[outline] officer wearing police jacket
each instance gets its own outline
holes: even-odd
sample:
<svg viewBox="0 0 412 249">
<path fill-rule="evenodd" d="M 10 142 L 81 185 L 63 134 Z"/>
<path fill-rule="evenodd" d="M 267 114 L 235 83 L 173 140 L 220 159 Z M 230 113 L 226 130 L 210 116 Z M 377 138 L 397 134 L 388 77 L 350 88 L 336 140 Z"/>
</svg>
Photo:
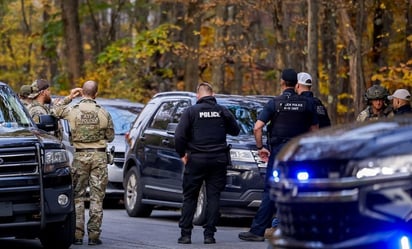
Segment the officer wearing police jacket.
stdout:
<svg viewBox="0 0 412 249">
<path fill-rule="evenodd" d="M 214 96 L 212 86 L 207 83 L 200 83 L 197 88 L 197 103 L 185 110 L 176 129 L 175 136 L 175 147 L 177 152 L 181 158 L 184 165 L 183 188 L 183 206 L 179 226 L 181 230 L 181 236 L 178 240 L 178 243 L 185 244 L 191 244 L 192 224 L 197 202 L 199 192 L 203 182 L 205 182 L 207 197 L 207 220 L 203 227 L 204 229 L 204 244 L 211 244 L 216 243 L 214 236 L 219 215 L 219 207 L 220 193 L 225 188 L 227 166 L 230 162 L 230 158 L 229 149 L 226 140 L 226 135 L 229 134 L 235 136 L 239 134 L 240 130 L 235 118 L 225 107 L 218 105 Z"/>
<path fill-rule="evenodd" d="M 269 192 L 269 179 L 272 175 L 273 171 L 273 165 L 276 155 L 285 144 L 292 138 L 309 131 L 316 130 L 319 128 L 319 123 L 315 104 L 312 99 L 295 93 L 295 87 L 297 83 L 297 73 L 292 69 L 286 69 L 282 71 L 282 76 L 280 82 L 280 86 L 283 92 L 280 96 L 275 97 L 266 104 L 258 117 L 254 127 L 254 132 L 258 153 L 262 160 L 267 161 L 265 185 L 261 204 L 255 216 L 250 229 L 248 232 L 242 232 L 238 235 L 240 239 L 248 241 L 263 241 L 265 230 L 271 226 L 273 216 L 275 212 L 275 203 L 270 199 Z M 268 148 L 263 147 L 262 138 L 263 128 L 266 124 L 270 124 L 267 129 L 268 131 Z"/>
</svg>

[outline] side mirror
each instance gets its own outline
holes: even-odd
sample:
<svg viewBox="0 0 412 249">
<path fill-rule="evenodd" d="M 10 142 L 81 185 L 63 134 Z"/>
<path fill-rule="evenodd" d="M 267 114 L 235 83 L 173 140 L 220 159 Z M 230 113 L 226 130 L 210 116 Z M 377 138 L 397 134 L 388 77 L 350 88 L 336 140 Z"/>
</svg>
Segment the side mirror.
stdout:
<svg viewBox="0 0 412 249">
<path fill-rule="evenodd" d="M 175 134 L 176 126 L 177 128 L 178 123 L 168 123 L 166 130 L 167 133 L 170 134 Z"/>
<path fill-rule="evenodd" d="M 51 115 L 41 115 L 40 114 L 39 119 L 40 122 L 36 124 L 38 128 L 48 132 L 49 131 L 54 131 L 58 129 L 58 122 L 57 118 Z"/>
</svg>

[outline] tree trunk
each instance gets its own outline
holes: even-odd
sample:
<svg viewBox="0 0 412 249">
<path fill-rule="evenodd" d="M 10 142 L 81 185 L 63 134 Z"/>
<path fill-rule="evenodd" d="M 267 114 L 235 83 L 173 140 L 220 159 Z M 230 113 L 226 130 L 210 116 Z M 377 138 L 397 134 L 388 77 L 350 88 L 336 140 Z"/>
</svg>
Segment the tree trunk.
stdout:
<svg viewBox="0 0 412 249">
<path fill-rule="evenodd" d="M 338 97 L 342 92 L 342 84 L 338 83 L 337 72 L 337 66 L 336 43 L 337 28 L 336 19 L 336 4 L 332 1 L 326 1 L 324 4 L 324 18 L 323 22 L 321 26 L 321 33 L 320 37 L 322 42 L 322 50 L 321 57 L 323 62 L 324 68 L 328 76 L 328 80 L 329 92 L 327 100 L 323 103 L 327 106 L 329 116 L 332 123 L 333 124 L 337 123 L 338 118 L 337 111 L 338 101 Z"/>
<path fill-rule="evenodd" d="M 82 75 L 82 70 L 84 62 L 82 44 L 79 22 L 78 11 L 78 0 L 73 0 L 69 1 L 61 1 L 62 17 L 63 24 L 66 56 L 67 60 L 66 63 L 68 75 L 68 80 L 72 88 L 76 86 L 76 82 Z"/>
<path fill-rule="evenodd" d="M 199 60 L 199 46 L 200 38 L 201 16 L 201 12 L 198 6 L 201 4 L 201 0 L 195 0 L 189 2 L 187 13 L 186 25 L 183 32 L 184 42 L 188 49 L 188 57 L 186 58 L 184 78 L 185 86 L 185 91 L 194 91 L 199 81 L 199 66 L 198 68 Z"/>
<path fill-rule="evenodd" d="M 226 11 L 226 5 L 222 4 L 217 4 L 216 7 L 216 17 L 215 15 L 216 20 L 214 40 L 214 55 L 212 59 L 212 83 L 216 92 L 220 92 L 224 91 L 225 87 L 224 85 L 225 81 L 225 63 L 226 55 L 224 54 L 225 48 L 224 40 L 226 35 L 226 22 L 227 18 Z"/>
<path fill-rule="evenodd" d="M 349 58 L 349 79 L 352 92 L 353 96 L 353 103 L 355 115 L 356 115 L 361 111 L 363 98 L 363 94 L 365 91 L 365 87 L 362 73 L 361 42 L 361 37 L 358 33 L 362 32 L 362 29 L 360 29 L 363 20 L 362 18 L 364 9 L 363 6 L 363 0 L 361 0 L 359 6 L 357 9 L 357 16 L 356 21 L 358 29 L 357 32 L 352 26 L 346 9 L 342 8 L 338 9 L 338 16 L 341 32 L 345 35 L 342 35 L 347 51 Z"/>
<path fill-rule="evenodd" d="M 388 51 L 389 39 L 391 31 L 391 26 L 393 22 L 392 11 L 387 9 L 389 6 L 382 7 L 382 1 L 377 1 L 375 10 L 373 26 L 373 52 L 372 59 L 373 63 L 377 65 L 378 67 L 382 67 L 387 65 L 388 55 Z"/>
<path fill-rule="evenodd" d="M 318 23 L 319 7 L 317 1 L 312 0 L 308 0 L 308 35 L 307 42 L 308 49 L 307 68 L 308 72 L 312 77 L 312 79 L 315 84 L 312 85 L 312 91 L 316 94 L 314 95 L 319 95 L 319 88 L 317 76 L 318 70 L 318 28 L 317 30 Z"/>
<path fill-rule="evenodd" d="M 407 2 L 406 7 L 407 5 L 406 12 L 406 32 L 405 37 L 407 38 L 412 36 L 412 0 L 407 0 Z M 407 61 L 411 59 L 412 57 L 412 40 L 410 39 L 405 39 L 406 45 L 405 43 L 406 48 L 405 51 L 405 56 L 404 60 Z"/>
</svg>

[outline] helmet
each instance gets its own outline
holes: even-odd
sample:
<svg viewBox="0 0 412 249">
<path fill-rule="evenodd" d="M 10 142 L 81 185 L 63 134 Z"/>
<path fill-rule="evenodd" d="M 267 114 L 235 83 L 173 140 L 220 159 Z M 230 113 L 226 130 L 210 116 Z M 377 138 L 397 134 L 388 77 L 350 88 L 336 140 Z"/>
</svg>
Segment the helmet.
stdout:
<svg viewBox="0 0 412 249">
<path fill-rule="evenodd" d="M 367 90 L 365 94 L 365 99 L 366 101 L 371 100 L 380 99 L 384 99 L 386 100 L 389 95 L 389 93 L 386 88 L 383 87 L 379 85 L 374 85 L 367 89 Z"/>
</svg>

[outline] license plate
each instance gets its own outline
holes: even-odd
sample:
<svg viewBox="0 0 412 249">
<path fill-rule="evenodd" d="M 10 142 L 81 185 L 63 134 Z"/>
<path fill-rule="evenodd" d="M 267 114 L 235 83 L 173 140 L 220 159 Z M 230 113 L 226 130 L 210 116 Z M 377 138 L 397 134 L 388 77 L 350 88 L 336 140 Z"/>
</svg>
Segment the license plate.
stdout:
<svg viewBox="0 0 412 249">
<path fill-rule="evenodd" d="M 8 217 L 13 215 L 12 204 L 11 202 L 0 202 L 0 217 Z"/>
</svg>

